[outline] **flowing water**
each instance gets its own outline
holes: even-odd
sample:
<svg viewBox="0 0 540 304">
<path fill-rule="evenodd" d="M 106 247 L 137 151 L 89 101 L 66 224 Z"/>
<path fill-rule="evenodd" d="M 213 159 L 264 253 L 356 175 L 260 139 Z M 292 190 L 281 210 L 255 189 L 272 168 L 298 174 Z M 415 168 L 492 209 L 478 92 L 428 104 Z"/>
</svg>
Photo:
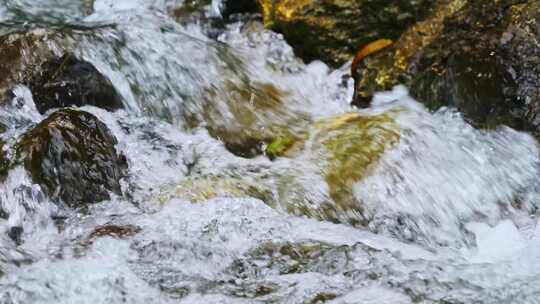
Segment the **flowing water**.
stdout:
<svg viewBox="0 0 540 304">
<path fill-rule="evenodd" d="M 118 140 L 117 149 L 128 158 L 129 174 L 121 183 L 125 194 L 91 206 L 88 210 L 74 211 L 51 202 L 21 167 L 14 167 L 0 187 L 0 205 L 8 217 L 0 220 L 0 303 L 536 303 L 540 302 L 540 234 L 536 214 L 540 204 L 539 151 L 534 138 L 506 127 L 485 131 L 474 129 L 450 108 L 431 113 L 409 96 L 404 86 L 376 94 L 371 109 L 359 110 L 349 107 L 353 81 L 346 77 L 348 66 L 333 71 L 321 62 L 302 64 L 280 35 L 264 29 L 259 21 L 243 20 L 216 29 L 204 18 L 173 20 L 171 10 L 182 5 L 182 0 L 7 0 L 0 1 L 1 34 L 24 31 L 43 38 L 53 53 L 72 52 L 90 62 L 111 81 L 124 100 L 124 109 L 113 113 L 90 106 L 83 107 L 106 124 Z M 0 120 L 10 127 L 2 136 L 8 153 L 19 135 L 46 117 L 36 110 L 30 89 L 20 84 L 14 91 L 14 97 L 0 112 Z M 277 134 L 294 138 L 300 144 L 284 156 L 272 160 L 261 152 L 247 157 L 234 148 L 252 140 Z M 219 19 L 219 0 L 205 7 L 204 15 Z M 20 245 L 7 236 L 11 227 L 24 227 Z"/>
</svg>

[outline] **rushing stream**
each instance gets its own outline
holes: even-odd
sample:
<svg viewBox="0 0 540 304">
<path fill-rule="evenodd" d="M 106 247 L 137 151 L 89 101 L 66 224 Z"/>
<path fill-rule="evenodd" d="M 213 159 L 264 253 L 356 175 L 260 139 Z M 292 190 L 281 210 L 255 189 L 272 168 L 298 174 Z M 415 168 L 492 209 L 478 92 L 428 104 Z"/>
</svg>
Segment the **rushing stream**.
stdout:
<svg viewBox="0 0 540 304">
<path fill-rule="evenodd" d="M 183 0 L 97 0 L 93 3 L 83 0 L 1 0 L 0 5 L 0 33 L 5 35 L 19 31 L 44 38 L 55 55 L 68 51 L 90 62 L 110 80 L 123 99 L 124 109 L 113 112 L 90 106 L 82 107 L 106 124 L 118 141 L 116 149 L 126 157 L 130 171 L 122 181 L 123 193 L 79 211 L 50 200 L 20 165 L 10 169 L 7 177 L 0 185 L 0 205 L 7 219 L 0 219 L 0 303 L 450 303 L 538 303 L 540 296 L 540 232 L 536 216 L 540 201 L 540 152 L 533 136 L 504 127 L 485 132 L 472 127 L 452 108 L 431 113 L 409 96 L 405 86 L 376 94 L 371 108 L 359 110 L 349 106 L 354 82 L 347 77 L 349 65 L 334 71 L 319 61 L 304 65 L 280 35 L 265 29 L 260 22 L 246 19 L 215 29 L 206 20 L 173 20 L 169 11 Z M 9 103 L 0 110 L 0 121 L 9 127 L 1 136 L 10 155 L 19 136 L 48 116 L 37 111 L 30 89 L 20 83 Z M 302 143 L 283 156 L 269 157 L 264 153 L 237 151 L 252 138 L 263 138 L 280 133 Z M 220 1 L 215 1 L 205 9 L 207 15 L 219 19 Z M 23 228 L 19 243 L 7 236 L 14 226 Z"/>
</svg>

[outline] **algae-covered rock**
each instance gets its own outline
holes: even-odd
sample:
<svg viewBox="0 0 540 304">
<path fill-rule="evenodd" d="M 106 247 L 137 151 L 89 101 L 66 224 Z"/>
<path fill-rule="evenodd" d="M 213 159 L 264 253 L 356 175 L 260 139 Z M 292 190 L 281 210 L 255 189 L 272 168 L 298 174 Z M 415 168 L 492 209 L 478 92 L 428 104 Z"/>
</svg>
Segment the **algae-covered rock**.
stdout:
<svg viewBox="0 0 540 304">
<path fill-rule="evenodd" d="M 225 83 L 226 96 L 219 96 L 225 102 L 217 103 L 209 100 L 198 113 L 202 112 L 202 117 L 191 119 L 195 121 L 202 121 L 212 137 L 221 139 L 229 151 L 239 156 L 249 158 L 263 154 L 263 148 L 265 144 L 269 144 L 277 138 L 283 137 L 300 138 L 301 129 L 308 123 L 309 119 L 304 115 L 289 108 L 283 101 L 287 93 L 277 88 L 273 84 L 255 82 L 248 84 L 229 81 Z M 215 92 L 210 92 L 210 99 L 214 98 Z"/>
<path fill-rule="evenodd" d="M 62 109 L 52 114 L 21 137 L 16 146 L 17 151 L 33 181 L 41 186 L 47 195 L 52 199 L 62 201 L 71 207 L 80 207 L 111 198 L 109 192 L 121 194 L 120 180 L 126 173 L 127 165 L 124 159 L 118 155 L 115 146 L 117 142 L 106 126 L 90 113 L 68 109 Z"/>
<path fill-rule="evenodd" d="M 60 57 L 56 57 L 41 64 L 41 65 L 28 81 L 28 85 L 33 94 L 33 98 L 39 111 L 43 113 L 50 109 L 71 106 L 80 106 L 91 105 L 109 110 L 115 110 L 123 107 L 122 100 L 110 81 L 95 68 L 91 63 L 77 58 L 72 54 L 66 54 Z"/>
<path fill-rule="evenodd" d="M 283 34 L 288 43 L 292 45 L 297 55 L 308 62 L 319 59 L 332 66 L 336 67 L 351 59 L 359 47 L 379 38 L 396 39 L 406 29 L 416 21 L 424 19 L 430 11 L 435 0 L 396 1 L 388 0 L 258 0 L 262 9 L 264 21 L 266 26 Z"/>
<path fill-rule="evenodd" d="M 277 137 L 267 146 L 265 150 L 265 154 L 271 159 L 275 159 L 276 157 L 284 155 L 286 151 L 290 149 L 292 145 L 294 145 L 295 141 L 293 138 L 289 137 Z"/>
<path fill-rule="evenodd" d="M 364 217 L 362 203 L 356 200 L 353 194 L 353 185 L 361 180 L 378 161 L 386 149 L 390 148 L 400 140 L 399 129 L 390 113 L 374 116 L 365 116 L 355 113 L 350 113 L 316 122 L 314 126 L 315 131 L 309 145 L 313 149 L 312 153 L 322 158 L 319 165 L 320 173 L 328 186 L 329 196 L 332 203 L 323 205 L 320 214 L 329 217 L 323 219 L 338 220 L 342 222 L 344 218 L 353 225 L 365 225 L 369 219 Z"/>
<path fill-rule="evenodd" d="M 520 130 L 532 130 L 537 131 L 540 96 L 540 80 L 539 76 L 540 58 L 540 34 L 538 21 L 540 16 L 540 1 L 510 1 L 483 0 L 477 1 L 455 0 L 439 1 L 434 11 L 426 20 L 418 23 L 405 32 L 393 46 L 382 52 L 365 58 L 353 73 L 357 79 L 355 86 L 357 93 L 355 103 L 360 104 L 370 99 L 374 92 L 387 89 L 398 83 L 404 83 L 410 87 L 412 95 L 431 109 L 437 109 L 443 106 L 453 106 L 463 113 L 465 118 L 475 126 L 489 128 L 504 124 Z"/>
<path fill-rule="evenodd" d="M 157 198 L 161 203 L 165 203 L 169 201 L 173 198 L 177 198 L 189 201 L 195 203 L 200 203 L 218 197 L 253 197 L 258 198 L 266 202 L 272 201 L 271 196 L 268 189 L 264 189 L 262 185 L 253 183 L 241 178 L 237 178 L 230 176 L 204 176 L 202 177 L 190 178 L 175 186 L 162 189 L 162 194 Z"/>
<path fill-rule="evenodd" d="M 315 141 L 320 145 L 316 148 L 327 151 L 327 164 L 324 170 L 326 180 L 329 186 L 331 198 L 337 203 L 346 203 L 347 197 L 351 195 L 349 191 L 354 183 L 358 182 L 379 159 L 385 150 L 399 141 L 399 129 L 390 115 L 362 116 L 355 113 L 351 113 L 340 117 L 317 122 L 316 127 L 318 131 Z"/>
<path fill-rule="evenodd" d="M 399 129 L 395 120 L 396 111 L 386 113 L 372 116 L 358 113 L 349 113 L 317 121 L 305 127 L 305 136 L 300 138 L 286 137 L 277 137 L 266 149 L 267 156 L 275 160 L 272 166 L 253 169 L 245 168 L 241 164 L 220 169 L 223 173 L 219 176 L 195 176 L 189 177 L 179 185 L 162 189 L 161 194 L 158 198 L 161 203 L 166 203 L 174 197 L 194 202 L 202 202 L 217 197 L 254 197 L 263 201 L 268 205 L 295 215 L 359 226 L 364 226 L 370 222 L 363 211 L 362 203 L 353 196 L 353 186 L 369 174 L 370 170 L 375 167 L 386 150 L 397 144 L 400 138 Z"/>
</svg>

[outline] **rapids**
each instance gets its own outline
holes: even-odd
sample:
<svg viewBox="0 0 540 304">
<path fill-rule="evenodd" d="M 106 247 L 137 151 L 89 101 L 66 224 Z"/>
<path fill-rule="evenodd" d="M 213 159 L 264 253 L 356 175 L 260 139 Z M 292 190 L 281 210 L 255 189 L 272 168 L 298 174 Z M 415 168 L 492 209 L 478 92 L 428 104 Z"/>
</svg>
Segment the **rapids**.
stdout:
<svg viewBox="0 0 540 304">
<path fill-rule="evenodd" d="M 83 107 L 106 124 L 118 140 L 117 149 L 126 156 L 130 173 L 121 183 L 126 196 L 115 196 L 80 213 L 50 201 L 21 166 L 12 168 L 0 187 L 0 209 L 10 216 L 0 220 L 0 303 L 502 303 L 537 303 L 540 293 L 540 231 L 536 214 L 540 205 L 539 148 L 532 136 L 504 127 L 488 131 L 474 129 L 452 108 L 431 113 L 409 96 L 405 86 L 376 94 L 372 108 L 360 110 L 349 107 L 354 83 L 347 76 L 349 65 L 333 71 L 321 62 L 301 63 L 281 35 L 264 29 L 260 21 L 242 20 L 215 31 L 204 21 L 177 22 L 170 17 L 171 8 L 181 5 L 182 0 L 97 0 L 92 4 L 85 0 L 5 0 L 0 3 L 0 33 L 57 31 L 46 42 L 58 55 L 67 49 L 88 61 L 109 78 L 123 98 L 125 110 L 110 112 L 90 106 Z M 9 127 L 2 135 L 8 155 L 14 155 L 13 146 L 20 134 L 46 117 L 36 110 L 30 89 L 20 83 L 14 91 L 13 99 L 0 110 L 0 121 Z M 226 143 L 238 144 L 276 132 L 299 139 L 303 146 L 292 153 L 271 160 L 262 153 L 248 157 L 238 156 Z M 360 141 L 359 146 L 347 147 L 358 153 L 377 153 L 376 162 L 363 169 L 361 157 L 345 162 L 333 162 L 327 143 L 341 136 L 347 141 Z M 337 167 L 358 178 L 341 197 L 326 172 Z M 206 7 L 207 15 L 219 18 L 221 3 L 216 1 Z M 12 227 L 23 227 L 20 245 L 7 236 Z M 104 228 L 119 229 L 116 234 L 100 233 Z M 398 138 L 387 145 L 387 137 Z M 274 96 L 279 102 L 267 104 Z"/>
</svg>

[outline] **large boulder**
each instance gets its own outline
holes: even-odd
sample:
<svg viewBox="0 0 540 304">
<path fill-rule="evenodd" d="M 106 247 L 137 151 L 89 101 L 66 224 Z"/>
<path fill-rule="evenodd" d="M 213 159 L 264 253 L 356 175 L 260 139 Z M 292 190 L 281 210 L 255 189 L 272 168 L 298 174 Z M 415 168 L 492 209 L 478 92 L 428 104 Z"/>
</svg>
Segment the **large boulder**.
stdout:
<svg viewBox="0 0 540 304">
<path fill-rule="evenodd" d="M 55 112 L 21 137 L 16 145 L 18 155 L 35 183 L 39 184 L 51 199 L 62 201 L 71 207 L 79 207 L 111 198 L 109 192 L 121 194 L 120 180 L 126 173 L 127 165 L 124 158 L 118 155 L 115 146 L 117 142 L 115 138 L 104 124 L 93 115 L 87 112 L 70 109 L 63 109 Z"/>
<path fill-rule="evenodd" d="M 110 81 L 94 67 L 91 63 L 77 58 L 72 54 L 66 54 L 60 57 L 57 57 L 43 63 L 32 76 L 28 81 L 28 85 L 32 92 L 35 103 L 38 110 L 43 113 L 50 109 L 71 106 L 78 106 L 91 105 L 109 110 L 114 110 L 122 108 L 122 100 Z"/>
<path fill-rule="evenodd" d="M 408 27 L 417 21 L 425 18 L 429 13 L 435 0 L 395 1 L 391 0 L 258 0 L 262 10 L 264 22 L 266 26 L 283 34 L 288 43 L 293 46 L 296 54 L 307 62 L 319 59 L 332 66 L 337 67 L 349 60 L 354 54 L 359 46 L 380 38 L 395 39 Z"/>
<path fill-rule="evenodd" d="M 365 58 L 353 73 L 356 79 L 354 104 L 365 105 L 375 91 L 387 89 L 398 83 L 404 83 L 411 87 L 411 94 L 432 109 L 448 106 L 457 108 L 469 122 L 478 127 L 489 128 L 504 124 L 520 130 L 538 131 L 538 115 L 540 111 L 540 25 L 540 1 L 508 1 L 485 0 L 476 1 L 456 0 L 441 1 L 433 14 L 424 21 L 416 24 L 410 29 L 391 47 L 384 51 Z"/>
</svg>

